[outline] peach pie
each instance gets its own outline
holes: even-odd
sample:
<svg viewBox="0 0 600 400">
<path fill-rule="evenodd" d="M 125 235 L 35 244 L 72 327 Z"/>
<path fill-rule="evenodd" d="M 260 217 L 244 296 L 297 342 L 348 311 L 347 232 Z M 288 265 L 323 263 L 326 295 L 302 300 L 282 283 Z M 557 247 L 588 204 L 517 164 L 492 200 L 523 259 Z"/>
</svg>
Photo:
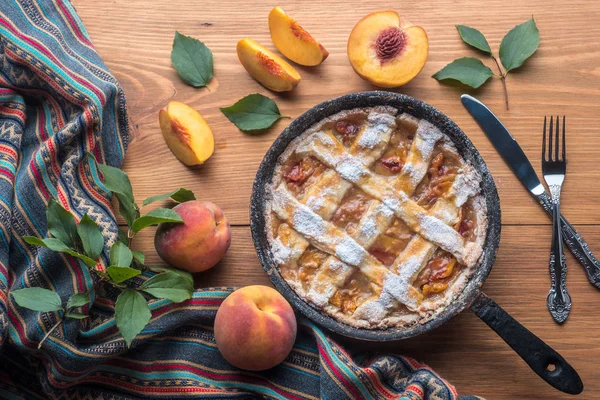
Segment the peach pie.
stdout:
<svg viewBox="0 0 600 400">
<path fill-rule="evenodd" d="M 296 293 L 315 308 L 342 322 L 359 328 L 380 329 L 423 323 L 435 316 L 460 294 L 479 262 L 487 226 L 485 202 L 481 190 L 481 178 L 470 163 L 463 159 L 448 136 L 431 123 L 390 107 L 349 109 L 320 121 L 291 142 L 279 159 L 267 191 L 266 220 L 271 253 L 281 275 Z"/>
</svg>

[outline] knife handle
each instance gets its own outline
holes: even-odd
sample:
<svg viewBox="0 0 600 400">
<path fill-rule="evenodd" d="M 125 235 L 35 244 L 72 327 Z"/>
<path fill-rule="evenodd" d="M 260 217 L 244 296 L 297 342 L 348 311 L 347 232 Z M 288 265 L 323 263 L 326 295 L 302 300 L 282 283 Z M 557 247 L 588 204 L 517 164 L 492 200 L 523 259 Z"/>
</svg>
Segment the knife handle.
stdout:
<svg viewBox="0 0 600 400">
<path fill-rule="evenodd" d="M 574 256 L 584 268 L 589 281 L 597 288 L 600 289 L 600 262 L 596 258 L 585 241 L 572 225 L 571 225 L 561 213 L 561 222 L 562 238 Z M 540 203 L 551 218 L 554 207 L 552 201 L 548 193 L 545 192 L 537 197 Z"/>
</svg>

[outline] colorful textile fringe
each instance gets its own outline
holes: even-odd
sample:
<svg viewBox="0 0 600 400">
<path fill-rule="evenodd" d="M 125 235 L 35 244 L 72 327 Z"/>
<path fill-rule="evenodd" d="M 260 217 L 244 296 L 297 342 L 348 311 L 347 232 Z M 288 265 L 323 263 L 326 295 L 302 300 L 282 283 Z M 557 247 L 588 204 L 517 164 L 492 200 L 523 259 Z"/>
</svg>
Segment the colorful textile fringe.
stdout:
<svg viewBox="0 0 600 400">
<path fill-rule="evenodd" d="M 64 300 L 74 293 L 86 291 L 93 283 L 88 270 L 71 257 L 27 245 L 21 237 L 27 235 L 46 237 L 45 207 L 52 197 L 79 219 L 86 213 L 92 217 L 112 244 L 117 238 L 117 224 L 110 207 L 109 193 L 103 186 L 96 170 L 84 154 L 90 152 L 105 163 L 119 167 L 130 138 L 123 92 L 98 55 L 73 7 L 66 1 L 9 0 L 0 4 L 0 399 L 98 399 L 263 398 L 310 399 L 457 399 L 455 389 L 426 366 L 408 358 L 388 355 L 358 363 L 312 323 L 302 319 L 296 346 L 286 361 L 276 368 L 260 373 L 239 371 L 228 364 L 217 351 L 211 326 L 217 308 L 231 290 L 217 289 L 198 290 L 190 301 L 179 304 L 157 299 L 151 302 L 152 320 L 128 350 L 116 328 L 113 313 L 115 294 L 109 287 L 99 291 L 93 306 L 83 310 L 91 316 L 86 320 L 69 319 L 54 332 L 38 351 L 37 344 L 60 317 L 57 312 L 39 313 L 18 307 L 9 294 L 11 290 L 36 286 L 56 290 Z M 101 264 L 106 265 L 109 253 L 105 250 Z"/>
</svg>

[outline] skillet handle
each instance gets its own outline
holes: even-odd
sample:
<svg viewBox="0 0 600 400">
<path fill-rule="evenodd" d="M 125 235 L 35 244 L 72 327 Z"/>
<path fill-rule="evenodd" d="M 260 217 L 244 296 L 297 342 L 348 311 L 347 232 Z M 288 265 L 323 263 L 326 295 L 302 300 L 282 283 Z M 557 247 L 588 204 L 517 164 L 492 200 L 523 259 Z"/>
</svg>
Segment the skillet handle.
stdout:
<svg viewBox="0 0 600 400">
<path fill-rule="evenodd" d="M 550 385 L 563 392 L 570 394 L 580 394 L 583 390 L 583 384 L 579 376 L 572 366 L 568 364 L 564 358 L 539 338 L 518 322 L 489 297 L 481 292 L 470 306 L 471 310 L 494 331 L 529 365 L 531 369 Z"/>
</svg>

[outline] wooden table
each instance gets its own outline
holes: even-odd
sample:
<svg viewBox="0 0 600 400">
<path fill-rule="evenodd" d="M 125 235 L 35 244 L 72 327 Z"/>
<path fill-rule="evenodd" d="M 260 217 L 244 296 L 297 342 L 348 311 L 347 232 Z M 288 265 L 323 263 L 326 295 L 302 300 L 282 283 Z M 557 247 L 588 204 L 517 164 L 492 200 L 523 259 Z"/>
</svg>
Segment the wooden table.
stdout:
<svg viewBox="0 0 600 400">
<path fill-rule="evenodd" d="M 321 101 L 347 93 L 373 89 L 353 72 L 346 55 L 346 42 L 351 29 L 360 18 L 369 12 L 400 6 L 399 13 L 428 32 L 430 43 L 429 59 L 420 75 L 398 91 L 430 103 L 452 118 L 475 143 L 492 172 L 501 196 L 503 225 L 501 244 L 495 266 L 484 290 L 516 318 L 561 353 L 579 372 L 587 388 L 581 398 L 600 399 L 600 382 L 595 358 L 600 356 L 600 292 L 589 284 L 583 270 L 568 253 L 568 285 L 574 304 L 569 320 L 561 327 L 553 322 L 544 304 L 549 285 L 548 260 L 551 231 L 550 221 L 514 176 L 458 100 L 465 89 L 443 85 L 429 77 L 452 59 L 477 54 L 462 43 L 453 25 L 464 24 L 481 29 L 496 52 L 502 37 L 510 28 L 534 15 L 542 36 L 539 51 L 521 69 L 508 76 L 511 111 L 504 110 L 501 84 L 497 79 L 478 90 L 468 90 L 488 104 L 507 125 L 539 172 L 542 119 L 544 115 L 567 114 L 569 172 L 563 190 L 563 213 L 576 226 L 596 253 L 600 254 L 600 211 L 598 205 L 600 172 L 595 164 L 600 156 L 600 45 L 600 14 L 594 1 L 531 0 L 518 2 L 453 0 L 396 2 L 378 0 L 362 1 L 285 1 L 279 4 L 327 47 L 331 55 L 322 66 L 314 68 L 298 68 L 303 80 L 292 94 L 278 95 L 263 88 L 247 74 L 235 56 L 236 41 L 248 36 L 273 49 L 266 16 L 275 3 L 264 1 L 121 0 L 105 1 L 74 0 L 75 5 L 99 53 L 124 87 L 128 100 L 130 117 L 136 131 L 123 166 L 132 180 L 137 200 L 183 186 L 192 189 L 199 198 L 220 204 L 232 224 L 233 240 L 227 256 L 217 267 L 197 277 L 200 286 L 270 284 L 255 255 L 248 226 L 249 200 L 254 173 L 266 150 L 290 120 L 282 120 L 266 133 L 255 137 L 238 131 L 218 110 L 255 91 L 275 99 L 284 114 L 296 117 Z M 467 311 L 435 331 L 421 337 L 391 344 L 347 342 L 351 351 L 379 349 L 409 355 L 427 363 L 456 386 L 460 394 L 476 394 L 491 399 L 568 399 L 546 384 L 484 324 Z M 216 149 L 210 161 L 198 168 L 188 168 L 179 162 L 166 146 L 158 126 L 158 110 L 174 99 L 186 102 L 201 112 L 215 133 Z M 175 29 L 203 40 L 214 54 L 215 76 L 208 89 L 195 89 L 182 83 L 171 66 L 170 53 Z M 150 263 L 161 263 L 153 248 L 151 231 L 140 235 L 135 246 L 145 251 Z"/>
</svg>

